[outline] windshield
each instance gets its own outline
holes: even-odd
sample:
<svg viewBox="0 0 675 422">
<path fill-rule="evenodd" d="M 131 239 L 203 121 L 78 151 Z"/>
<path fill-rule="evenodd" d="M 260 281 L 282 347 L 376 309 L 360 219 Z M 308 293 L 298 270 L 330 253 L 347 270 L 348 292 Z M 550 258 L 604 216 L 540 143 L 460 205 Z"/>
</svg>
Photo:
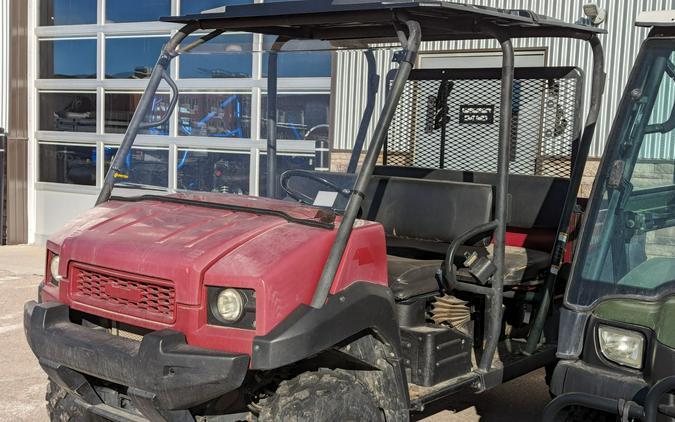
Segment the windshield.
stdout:
<svg viewBox="0 0 675 422">
<path fill-rule="evenodd" d="M 268 77 L 270 73 L 270 56 L 279 46 L 274 44 L 275 36 L 224 34 L 179 55 L 175 62 L 178 68 L 176 82 L 180 91 L 171 119 L 155 127 L 142 128 L 130 151 L 115 174 L 114 196 L 137 196 L 140 189 L 156 192 L 204 192 L 271 197 L 332 209 L 339 213 L 344 209 L 356 177 L 357 163 L 362 160 L 386 94 L 387 74 L 398 65 L 392 60 L 400 47 L 381 45 L 370 47 L 365 43 L 339 44 L 320 41 L 288 41 L 277 54 L 276 137 L 276 192 L 271 196 L 268 172 Z M 109 110 L 124 110 L 105 120 L 108 130 L 124 134 L 141 96 L 110 98 Z M 144 122 L 159 122 L 170 107 L 173 95 L 164 81 L 155 95 Z M 105 144 L 104 149 L 104 171 L 108 173 L 119 146 Z M 340 116 L 332 110 L 350 110 L 341 125 L 333 125 L 333 118 Z M 196 33 L 186 38 L 181 47 L 198 41 L 205 33 Z M 349 91 L 349 96 L 331 97 L 332 90 Z"/>
<path fill-rule="evenodd" d="M 585 307 L 592 305 L 601 298 L 620 295 L 629 295 L 647 298 L 656 298 L 675 291 L 675 55 L 672 41 L 649 41 L 639 59 L 619 110 L 593 195 L 584 234 L 577 255 L 578 259 L 567 297 L 568 304 Z"/>
</svg>

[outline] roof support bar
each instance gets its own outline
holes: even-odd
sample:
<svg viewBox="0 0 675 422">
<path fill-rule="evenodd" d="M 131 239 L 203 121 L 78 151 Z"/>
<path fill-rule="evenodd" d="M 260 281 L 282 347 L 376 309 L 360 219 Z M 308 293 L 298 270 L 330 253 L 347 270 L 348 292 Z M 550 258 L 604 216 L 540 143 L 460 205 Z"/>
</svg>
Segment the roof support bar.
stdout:
<svg viewBox="0 0 675 422">
<path fill-rule="evenodd" d="M 278 109 L 277 105 L 278 91 L 278 53 L 289 40 L 279 37 L 273 44 L 268 56 L 267 97 L 267 163 L 266 167 L 267 173 L 267 196 L 276 199 L 278 195 L 277 188 L 277 129 Z"/>
<path fill-rule="evenodd" d="M 364 192 L 370 181 L 376 164 L 384 143 L 389 127 L 409 76 L 415 62 L 421 41 L 421 28 L 418 22 L 407 20 L 406 24 L 408 31 L 407 35 L 400 30 L 399 35 L 406 53 L 400 64 L 373 135 L 362 168 L 359 174 L 331 249 L 316 288 L 311 304 L 312 308 L 320 308 L 324 305 L 329 293 L 350 236 L 364 197 Z"/>
<path fill-rule="evenodd" d="M 380 79 L 377 70 L 376 60 L 372 50 L 366 50 L 364 53 L 368 66 L 368 94 L 366 107 L 364 112 L 356 138 L 355 144 L 346 173 L 355 173 L 357 168 L 358 164 L 363 148 L 374 109 L 375 105 L 376 97 L 379 87 Z"/>
<path fill-rule="evenodd" d="M 180 47 L 176 50 L 179 55 L 183 53 L 188 52 L 201 45 L 206 43 L 220 35 L 224 33 L 224 30 L 214 30 L 189 44 L 184 47 Z"/>
<path fill-rule="evenodd" d="M 191 33 L 198 28 L 192 25 L 186 25 L 177 32 L 164 47 L 148 81 L 148 85 L 141 98 L 132 118 L 119 148 L 105 177 L 101 191 L 96 202 L 96 206 L 109 200 L 112 191 L 114 187 L 116 176 L 122 167 L 139 131 L 149 125 L 144 120 L 153 102 L 156 93 L 162 80 L 166 79 L 174 90 L 173 94 L 176 98 L 172 99 L 172 104 L 175 105 L 178 93 L 170 80 L 168 72 L 171 60 L 176 57 L 180 43 Z M 169 109 L 163 119 L 168 118 L 173 110 Z"/>
<path fill-rule="evenodd" d="M 538 347 L 553 298 L 555 284 L 560 267 L 563 261 L 569 236 L 569 223 L 576 204 L 576 199 L 580 187 L 585 165 L 589 154 L 591 144 L 595 131 L 604 91 L 606 75 L 604 68 L 604 50 L 598 37 L 594 34 L 589 40 L 593 56 L 593 72 L 591 92 L 591 103 L 578 151 L 572 171 L 569 188 L 562 215 L 561 221 L 553 251 L 553 261 L 545 282 L 542 299 L 529 335 L 525 353 L 530 354 L 534 353 Z"/>
<path fill-rule="evenodd" d="M 495 26 L 486 24 L 481 26 L 481 30 L 492 35 L 500 44 L 502 52 L 502 70 L 498 161 L 497 165 L 498 181 L 496 196 L 495 218 L 497 225 L 495 232 L 494 261 L 496 272 L 492 280 L 493 295 L 486 297 L 486 313 L 491 316 L 487 321 L 485 332 L 485 347 L 477 370 L 482 373 L 489 372 L 492 368 L 493 361 L 500 337 L 502 324 L 505 249 L 508 197 L 509 166 L 512 132 L 512 111 L 514 72 L 514 51 L 512 42 L 505 33 Z"/>
</svg>

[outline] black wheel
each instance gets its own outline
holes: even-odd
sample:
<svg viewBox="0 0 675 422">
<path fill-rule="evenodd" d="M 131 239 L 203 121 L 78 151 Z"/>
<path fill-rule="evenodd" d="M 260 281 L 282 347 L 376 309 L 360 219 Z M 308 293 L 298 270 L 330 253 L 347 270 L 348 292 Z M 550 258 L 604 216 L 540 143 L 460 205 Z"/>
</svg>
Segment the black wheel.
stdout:
<svg viewBox="0 0 675 422">
<path fill-rule="evenodd" d="M 282 421 L 286 422 L 317 421 L 327 422 L 368 421 L 384 421 L 384 413 L 377 405 L 365 386 L 360 383 L 356 378 L 343 371 L 320 370 L 319 372 L 307 372 L 280 384 L 274 396 L 270 398 L 268 402 L 264 404 L 259 417 L 260 422 Z"/>
<path fill-rule="evenodd" d="M 47 410 L 50 422 L 100 422 L 105 421 L 105 419 L 85 414 L 75 402 L 74 397 L 56 383 L 49 381 L 46 392 Z"/>
</svg>

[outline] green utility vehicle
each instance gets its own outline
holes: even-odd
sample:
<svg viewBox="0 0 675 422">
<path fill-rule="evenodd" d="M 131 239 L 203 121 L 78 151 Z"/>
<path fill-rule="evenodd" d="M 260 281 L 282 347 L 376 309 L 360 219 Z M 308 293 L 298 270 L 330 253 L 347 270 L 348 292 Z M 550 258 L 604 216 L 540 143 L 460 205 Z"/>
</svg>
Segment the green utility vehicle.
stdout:
<svg viewBox="0 0 675 422">
<path fill-rule="evenodd" d="M 558 356 L 561 360 L 555 370 L 551 386 L 552 393 L 558 396 L 546 409 L 544 420 L 614 420 L 617 414 L 623 420 L 662 421 L 675 419 L 675 264 L 675 11 L 644 13 L 638 20 L 638 25 L 653 28 L 644 44 L 624 94 L 593 190 L 582 231 L 561 317 Z"/>
</svg>

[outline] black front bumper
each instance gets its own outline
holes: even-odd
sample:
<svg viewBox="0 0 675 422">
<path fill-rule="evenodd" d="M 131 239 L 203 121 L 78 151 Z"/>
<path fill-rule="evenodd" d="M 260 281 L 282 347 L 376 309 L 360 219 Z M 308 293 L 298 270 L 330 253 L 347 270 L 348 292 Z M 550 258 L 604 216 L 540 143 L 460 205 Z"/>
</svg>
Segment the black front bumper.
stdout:
<svg viewBox="0 0 675 422">
<path fill-rule="evenodd" d="M 556 367 L 550 389 L 553 395 L 558 396 L 570 392 L 579 392 L 607 397 L 614 399 L 621 399 L 636 400 L 643 399 L 649 387 L 646 381 L 641 377 L 637 375 L 630 376 L 590 365 L 580 360 L 574 361 L 561 360 Z"/>
<path fill-rule="evenodd" d="M 95 413 L 99 413 L 96 409 L 106 407 L 89 382 L 91 376 L 127 387 L 127 394 L 132 400 L 136 408 L 148 419 L 154 421 L 171 420 L 180 414 L 187 415 L 186 409 L 204 403 L 236 389 L 241 385 L 247 372 L 249 361 L 248 355 L 226 353 L 188 346 L 183 335 L 177 332 L 166 330 L 146 334 L 141 342 L 111 335 L 104 331 L 87 328 L 70 322 L 68 306 L 58 303 L 38 304 L 30 301 L 24 308 L 24 329 L 30 347 L 51 379 L 78 397 L 78 402 Z M 122 417 L 113 420 L 126 420 Z"/>
<path fill-rule="evenodd" d="M 638 375 L 631 376 L 592 366 L 582 361 L 560 361 L 556 367 L 550 391 L 557 397 L 546 406 L 542 420 L 546 422 L 556 422 L 560 413 L 569 406 L 580 406 L 598 410 L 611 414 L 615 414 L 623 420 L 631 419 L 647 422 L 655 422 L 665 420 L 671 421 L 675 420 L 675 406 L 663 400 L 668 393 L 675 392 L 675 376 L 666 377 L 651 385 Z"/>
</svg>

